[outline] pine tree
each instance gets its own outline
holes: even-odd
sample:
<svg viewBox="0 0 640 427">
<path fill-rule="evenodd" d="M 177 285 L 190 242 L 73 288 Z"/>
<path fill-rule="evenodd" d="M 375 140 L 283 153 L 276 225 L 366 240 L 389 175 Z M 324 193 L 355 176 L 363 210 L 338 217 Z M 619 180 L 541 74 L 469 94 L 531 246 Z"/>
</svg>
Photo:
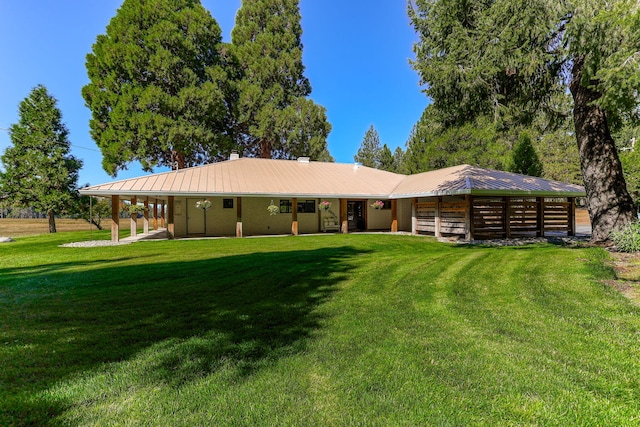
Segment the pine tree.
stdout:
<svg viewBox="0 0 640 427">
<path fill-rule="evenodd" d="M 265 158 L 292 158 L 308 156 L 314 159 L 331 159 L 327 149 L 326 139 L 331 129 L 326 117 L 325 109 L 307 98 L 311 92 L 310 82 L 304 75 L 304 66 L 302 62 L 301 21 L 298 0 L 244 0 L 236 16 L 236 22 L 232 34 L 233 49 L 242 71 L 242 78 L 239 84 L 238 122 L 245 153 Z"/>
<path fill-rule="evenodd" d="M 579 148 L 580 162 L 592 227 L 592 241 L 605 242 L 613 231 L 636 218 L 636 211 L 627 189 L 616 147 L 610 132 L 616 129 L 625 118 L 639 119 L 640 70 L 635 59 L 640 45 L 640 6 L 636 0 L 569 0 L 560 2 L 553 0 L 460 2 L 444 0 L 410 2 L 409 13 L 414 27 L 419 34 L 419 42 L 415 45 L 416 59 L 414 64 L 436 109 L 441 112 L 444 126 L 468 124 L 483 116 L 491 118 L 500 128 L 530 124 L 540 111 L 554 110 L 557 94 L 572 93 L 574 134 Z"/>
<path fill-rule="evenodd" d="M 382 148 L 377 130 L 376 130 L 372 124 L 366 132 L 362 142 L 354 158 L 355 161 L 365 166 L 379 169 L 381 165 L 380 159 L 382 150 Z"/>
<path fill-rule="evenodd" d="M 78 172 L 83 163 L 71 155 L 67 127 L 61 122 L 62 114 L 58 108 L 56 99 L 50 95 L 44 86 L 38 85 L 19 105 L 19 122 L 10 126 L 10 136 L 13 146 L 8 147 L 1 158 L 5 171 L 0 174 L 0 191 L 6 195 L 8 201 L 16 207 L 31 208 L 48 215 L 50 233 L 56 233 L 55 215 L 72 208 L 78 196 L 77 187 Z"/>
<path fill-rule="evenodd" d="M 394 165 L 394 159 L 393 154 L 387 145 L 388 144 L 383 144 L 383 145 L 380 151 L 379 162 L 379 169 L 387 171 L 393 171 Z"/>
<path fill-rule="evenodd" d="M 139 161 L 145 171 L 157 166 L 180 168 L 201 164 L 225 157 L 234 148 L 233 121 L 234 87 L 227 73 L 234 75 L 233 60 L 227 55 L 221 41 L 221 31 L 217 23 L 198 0 L 159 0 L 153 1 L 125 0 L 107 27 L 106 34 L 99 36 L 86 62 L 90 83 L 81 90 L 86 103 L 92 113 L 91 134 L 103 153 L 103 169 L 114 176 L 130 162 Z"/>
<path fill-rule="evenodd" d="M 543 170 L 543 166 L 536 152 L 529 135 L 525 133 L 522 133 L 519 138 L 513 149 L 510 163 L 508 169 L 511 172 L 538 177 L 542 176 Z"/>
</svg>

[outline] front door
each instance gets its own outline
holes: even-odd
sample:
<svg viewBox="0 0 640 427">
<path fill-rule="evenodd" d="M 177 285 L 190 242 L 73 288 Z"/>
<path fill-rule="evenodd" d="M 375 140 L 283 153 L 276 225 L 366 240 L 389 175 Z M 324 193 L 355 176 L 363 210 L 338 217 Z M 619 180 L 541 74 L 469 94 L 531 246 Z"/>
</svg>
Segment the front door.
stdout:
<svg viewBox="0 0 640 427">
<path fill-rule="evenodd" d="M 348 230 L 351 231 L 362 231 L 366 230 L 365 211 L 365 201 L 347 201 L 347 208 Z"/>
<path fill-rule="evenodd" d="M 186 221 L 187 233 L 189 235 L 195 235 L 204 234 L 205 230 L 204 231 L 205 224 L 204 219 L 204 210 L 196 207 L 196 203 L 203 199 L 194 199 L 188 198 L 186 201 L 186 211 L 187 223 Z"/>
</svg>

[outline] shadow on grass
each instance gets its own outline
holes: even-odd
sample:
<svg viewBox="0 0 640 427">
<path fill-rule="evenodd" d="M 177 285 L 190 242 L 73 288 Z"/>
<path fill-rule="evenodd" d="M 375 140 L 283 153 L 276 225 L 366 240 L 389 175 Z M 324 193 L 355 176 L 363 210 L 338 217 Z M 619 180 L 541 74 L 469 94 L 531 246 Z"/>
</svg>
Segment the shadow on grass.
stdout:
<svg viewBox="0 0 640 427">
<path fill-rule="evenodd" d="M 101 369 L 108 363 L 128 360 L 150 352 L 151 372 L 145 372 L 145 381 L 171 386 L 179 386 L 212 373 L 225 364 L 232 364 L 239 379 L 286 356 L 305 350 L 307 340 L 320 328 L 321 318 L 315 309 L 334 292 L 354 263 L 353 257 L 362 253 L 350 247 L 240 255 L 194 261 L 126 266 L 77 264 L 85 271 L 72 271 L 73 263 L 65 264 L 69 272 L 54 271 L 48 268 L 38 271 L 0 271 L 0 275 L 21 273 L 41 282 L 44 292 L 15 302 L 0 301 L 1 322 L 0 383 L 0 425 L 55 425 L 51 419 L 63 413 L 70 402 L 51 401 L 38 397 L 59 381 L 76 374 L 88 375 Z M 46 289 L 53 286 L 57 292 L 47 294 Z"/>
</svg>

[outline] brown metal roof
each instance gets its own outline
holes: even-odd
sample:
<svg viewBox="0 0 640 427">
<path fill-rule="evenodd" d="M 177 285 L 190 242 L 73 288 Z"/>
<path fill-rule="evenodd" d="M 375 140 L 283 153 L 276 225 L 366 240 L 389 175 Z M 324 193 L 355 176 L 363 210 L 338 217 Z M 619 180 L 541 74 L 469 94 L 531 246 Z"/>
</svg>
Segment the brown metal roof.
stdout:
<svg viewBox="0 0 640 427">
<path fill-rule="evenodd" d="M 82 194 L 100 195 L 145 196 L 164 197 L 168 195 L 215 195 L 264 196 L 317 197 L 358 197 L 387 198 L 406 176 L 357 165 L 320 162 L 309 162 L 293 160 L 277 160 L 253 158 L 242 158 L 212 164 L 112 182 L 81 189 Z"/>
<path fill-rule="evenodd" d="M 467 164 L 408 176 L 403 181 L 392 193 L 391 198 L 421 197 L 447 195 L 465 194 L 482 195 L 526 195 L 568 197 L 578 197 L 586 195 L 584 188 L 578 185 L 570 184 L 507 172 L 488 169 L 472 166 Z"/>
<path fill-rule="evenodd" d="M 163 198 L 169 195 L 179 196 L 183 195 L 206 196 L 214 195 L 255 196 L 325 197 L 362 198 L 400 198 L 463 194 L 486 195 L 526 195 L 576 197 L 585 195 L 583 187 L 544 179 L 464 165 L 407 176 L 351 164 L 246 158 L 242 158 L 207 165 L 112 182 L 81 189 L 82 194 L 101 196 L 147 196 Z"/>
</svg>

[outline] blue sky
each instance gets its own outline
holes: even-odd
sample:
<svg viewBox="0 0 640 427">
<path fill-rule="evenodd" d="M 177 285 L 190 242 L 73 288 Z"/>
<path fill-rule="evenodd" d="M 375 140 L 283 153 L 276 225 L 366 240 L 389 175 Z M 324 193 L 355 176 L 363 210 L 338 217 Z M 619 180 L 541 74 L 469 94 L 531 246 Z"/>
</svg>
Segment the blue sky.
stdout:
<svg viewBox="0 0 640 427">
<path fill-rule="evenodd" d="M 404 147 L 409 134 L 428 102 L 419 85 L 418 75 L 409 65 L 416 36 L 408 21 L 405 0 L 301 0 L 305 73 L 312 85 L 311 99 L 325 107 L 333 129 L 328 140 L 330 152 L 338 162 L 351 163 L 369 125 L 375 126 L 382 142 L 393 150 L 398 146 Z M 44 84 L 57 100 L 65 123 L 69 129 L 73 155 L 85 161 L 78 184 L 99 184 L 113 179 L 101 169 L 101 153 L 89 135 L 90 112 L 85 106 L 80 90 L 88 81 L 85 65 L 85 58 L 99 34 L 104 34 L 107 25 L 123 2 L 119 0 L 88 1 L 84 0 L 1 0 L 0 8 L 0 128 L 5 129 L 18 121 L 17 106 L 37 84 Z M 228 41 L 241 0 L 201 0 L 222 28 L 224 40 Z M 118 172 L 118 179 L 144 175 L 138 164 L 134 162 L 127 171 Z M 0 129 L 0 153 L 11 143 L 7 132 Z"/>
</svg>

